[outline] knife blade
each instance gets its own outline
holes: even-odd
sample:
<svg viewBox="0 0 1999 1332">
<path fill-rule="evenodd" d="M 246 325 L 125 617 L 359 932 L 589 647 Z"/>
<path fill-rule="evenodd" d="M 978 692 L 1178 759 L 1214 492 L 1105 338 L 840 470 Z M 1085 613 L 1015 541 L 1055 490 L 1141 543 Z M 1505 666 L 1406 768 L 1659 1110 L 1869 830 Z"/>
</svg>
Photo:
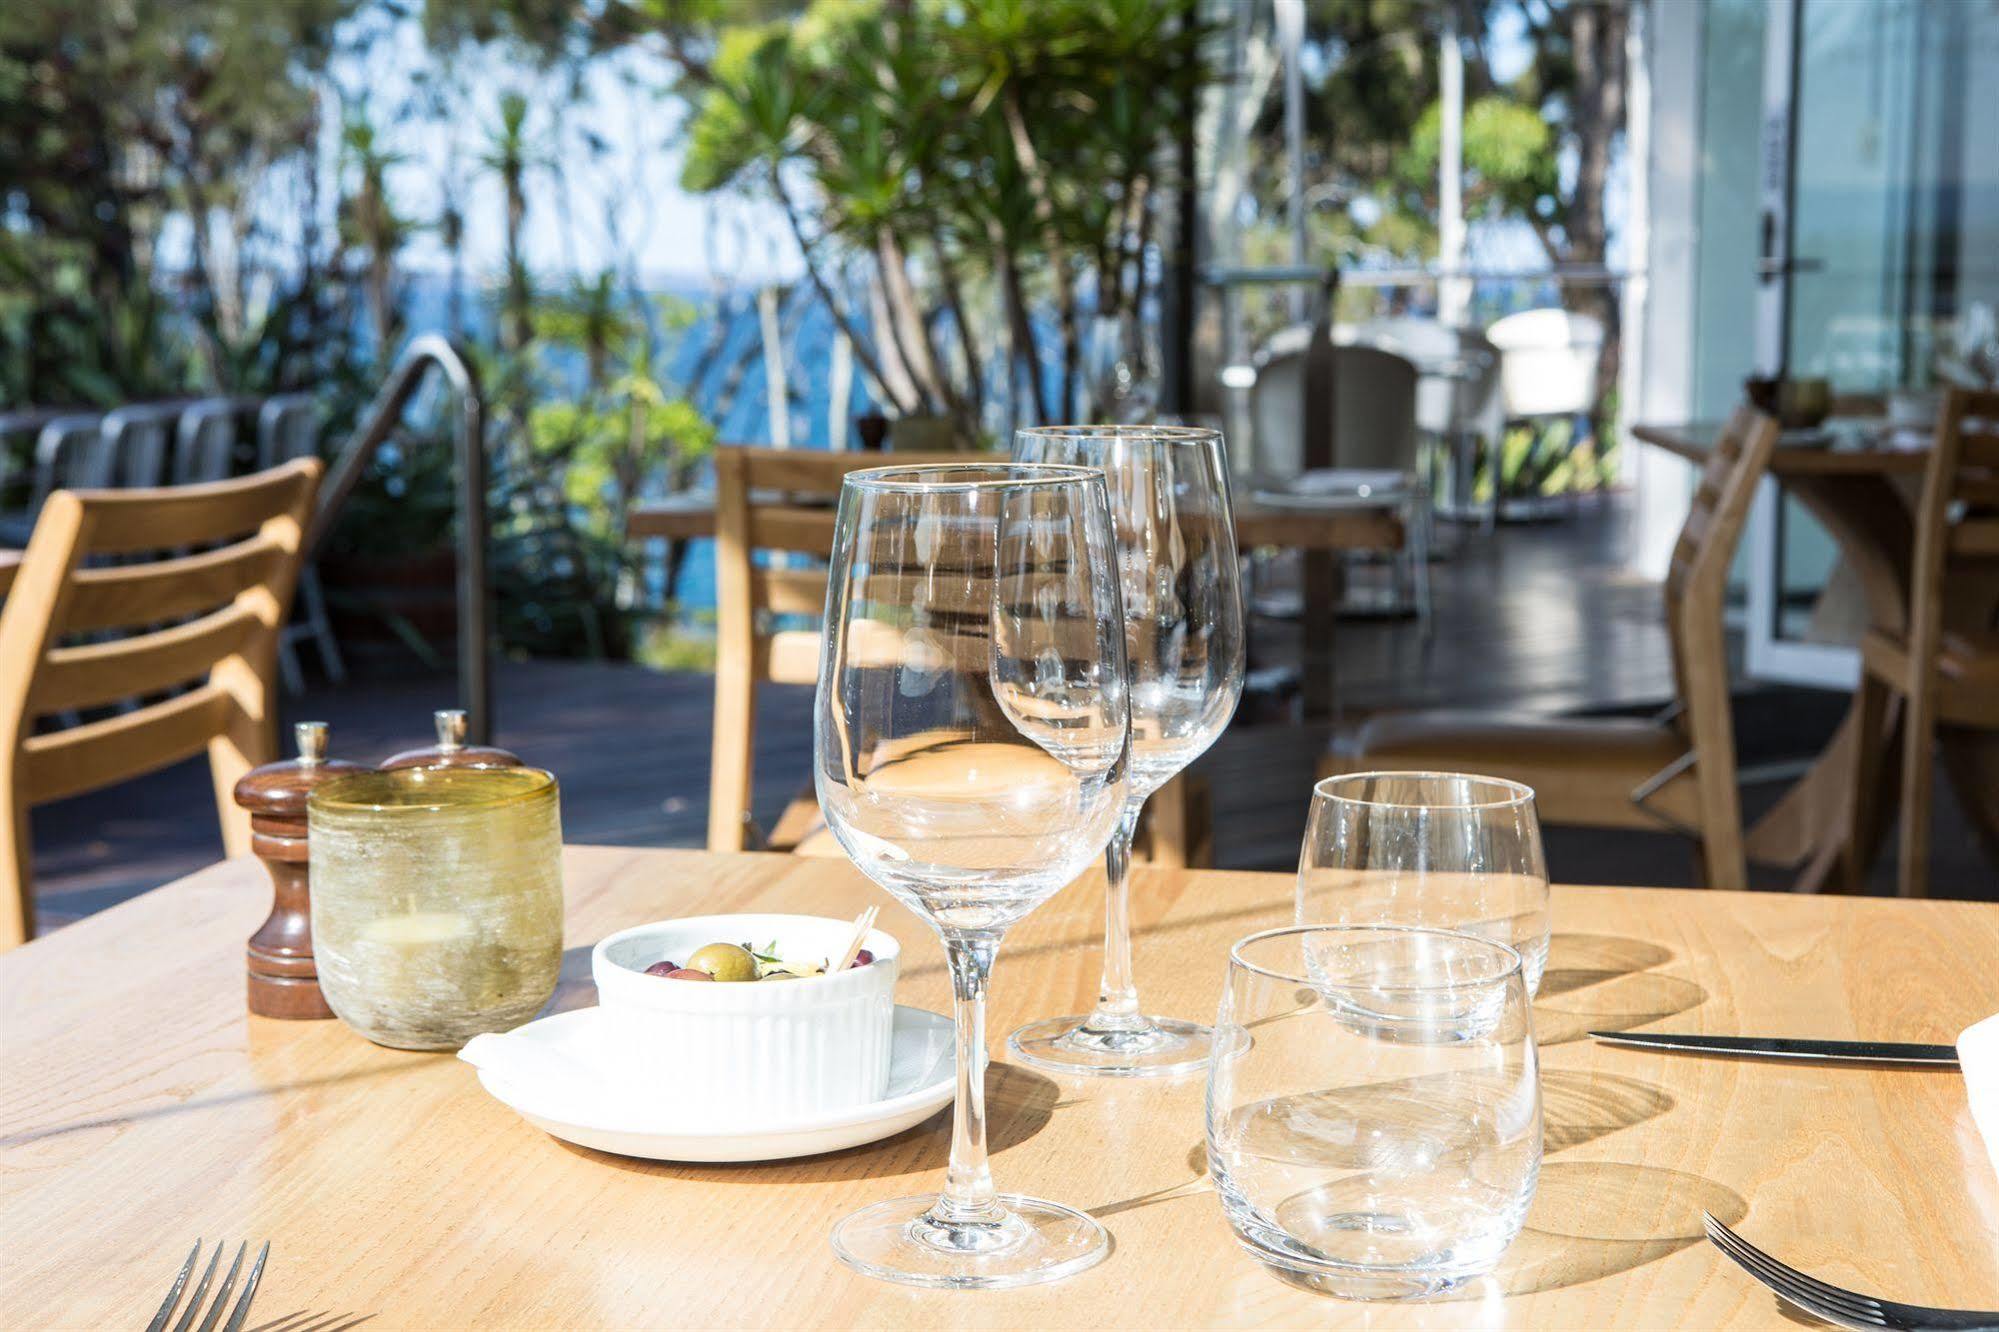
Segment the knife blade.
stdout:
<svg viewBox="0 0 1999 1332">
<path fill-rule="evenodd" d="M 1755 1058 L 1836 1061 L 1898 1065 L 1957 1066 L 1958 1060 L 1955 1048 L 1949 1045 L 1864 1041 L 1750 1037 L 1641 1032 L 1590 1031 L 1587 1035 L 1599 1042 L 1643 1048 Z"/>
</svg>

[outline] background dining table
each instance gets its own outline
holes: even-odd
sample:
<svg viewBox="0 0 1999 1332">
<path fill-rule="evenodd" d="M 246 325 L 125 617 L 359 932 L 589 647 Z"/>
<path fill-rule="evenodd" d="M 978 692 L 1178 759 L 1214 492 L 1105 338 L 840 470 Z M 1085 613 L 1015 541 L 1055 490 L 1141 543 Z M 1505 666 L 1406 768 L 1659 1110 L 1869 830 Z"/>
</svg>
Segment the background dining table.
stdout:
<svg viewBox="0 0 1999 1332">
<path fill-rule="evenodd" d="M 1398 514 L 1387 508 L 1285 508 L 1239 499 L 1232 505 L 1239 547 L 1245 552 L 1262 547 L 1303 551 L 1323 584 L 1318 595 L 1304 597 L 1300 612 L 1302 669 L 1301 696 L 1306 717 L 1317 721 L 1334 715 L 1335 621 L 1341 594 L 1342 569 L 1334 557 L 1345 551 L 1400 551 L 1408 535 Z M 664 539 L 672 545 L 714 537 L 716 521 L 713 493 L 693 492 L 643 502 L 635 507 L 626 524 L 626 537 L 631 540 Z M 882 454 L 882 466 L 894 465 L 894 453 Z"/>
<path fill-rule="evenodd" d="M 264 870 L 239 860 L 214 866 L 0 957 L 0 1327 L 140 1326 L 196 1238 L 272 1242 L 252 1324 L 300 1313 L 370 1328 L 728 1326 L 1249 1326 L 1791 1327 L 1775 1299 L 1701 1239 L 1704 1209 L 1793 1264 L 1832 1282 L 1911 1302 L 1999 1308 L 1999 1189 L 1955 1070 L 1790 1064 L 1678 1056 L 1595 1045 L 1588 1029 L 1649 1029 L 1943 1042 L 1999 1006 L 1999 905 L 1561 886 L 1553 891 L 1553 947 L 1534 1019 L 1541 1044 L 1547 1154 L 1526 1228 L 1493 1274 L 1444 1299 L 1398 1306 L 1343 1303 L 1284 1282 L 1236 1247 L 1206 1176 L 1202 1080 L 1058 1081 L 997 1059 L 988 1075 L 994 1168 L 1002 1185 L 1088 1208 L 1115 1237 L 1109 1260 L 1066 1282 L 999 1293 L 926 1292 L 871 1282 L 838 1264 L 827 1241 L 833 1223 L 865 1202 L 937 1188 L 947 1156 L 948 1113 L 877 1144 L 798 1161 L 677 1166 L 565 1146 L 490 1098 L 455 1057 L 376 1048 L 335 1021 L 283 1022 L 245 1016 L 242 943 L 269 906 Z M 789 911 L 844 917 L 888 899 L 843 860 L 577 847 L 566 850 L 567 954 L 556 1009 L 590 1004 L 589 944 L 621 926 L 696 912 Z M 1233 939 L 1292 920 L 1290 875 L 1140 869 L 1134 883 L 1138 968 L 1160 1012 L 1212 1016 Z M 1058 895 L 1009 936 L 995 973 L 991 1033 L 1087 1000 L 1096 981 L 1100 894 L 1085 884 Z M 942 1011 L 948 992 L 939 946 L 911 915 L 890 903 L 881 922 L 906 948 L 898 1001 Z"/>
<path fill-rule="evenodd" d="M 1806 443 L 1788 435 L 1772 453 L 1769 475 L 1810 512 L 1836 543 L 1846 576 L 1856 585 L 1865 623 L 1855 627 L 1902 635 L 1908 628 L 1914 539 L 1911 498 L 1921 484 L 1929 453 L 1919 436 L 1892 436 L 1884 420 L 1833 418 L 1822 437 Z M 1812 766 L 1744 836 L 1749 860 L 1796 868 L 1796 888 L 1813 892 L 1833 886 L 1850 827 L 1853 768 L 1860 741 L 1851 710 Z M 1944 767 L 1974 828 L 1999 855 L 1999 737 L 1946 729 L 1939 743 Z M 1704 465 L 1722 426 L 1718 423 L 1635 424 L 1633 437 L 1698 465 Z M 1999 605 L 1999 579 L 1961 580 L 1947 592 L 1946 617 L 1949 624 L 1990 624 Z M 1899 790 L 1898 764 L 1883 768 L 1881 798 L 1874 823 L 1860 830 L 1865 846 L 1874 847 L 1891 821 Z M 1891 710 L 1888 733 L 1873 740 L 1891 752 L 1898 743 L 1899 710 Z"/>
</svg>

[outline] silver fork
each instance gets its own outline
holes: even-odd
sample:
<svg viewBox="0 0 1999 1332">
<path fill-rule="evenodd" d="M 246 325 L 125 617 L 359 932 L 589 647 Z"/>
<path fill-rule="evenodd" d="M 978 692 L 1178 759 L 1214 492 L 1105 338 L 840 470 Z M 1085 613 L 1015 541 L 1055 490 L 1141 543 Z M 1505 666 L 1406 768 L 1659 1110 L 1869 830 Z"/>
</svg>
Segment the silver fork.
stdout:
<svg viewBox="0 0 1999 1332">
<path fill-rule="evenodd" d="M 266 1240 L 250 1269 L 241 1294 L 223 1327 L 223 1332 L 241 1332 L 248 1315 L 270 1248 Z M 145 1332 L 164 1332 L 197 1261 L 202 1242 L 198 1240 L 177 1275 L 164 1301 Z M 187 1332 L 200 1310 L 204 1299 L 215 1276 L 224 1245 L 218 1241 L 210 1261 L 179 1319 L 173 1326 L 173 1332 Z M 196 1332 L 214 1332 L 235 1285 L 248 1246 L 242 1243 L 208 1312 Z"/>
<path fill-rule="evenodd" d="M 1704 1213 L 1707 1238 L 1747 1272 L 1785 1301 L 1829 1323 L 1866 1332 L 1888 1329 L 1898 1332 L 1999 1332 L 1999 1312 L 1946 1309 L 1904 1304 L 1854 1292 L 1819 1281 L 1763 1252 L 1709 1213 Z"/>
</svg>

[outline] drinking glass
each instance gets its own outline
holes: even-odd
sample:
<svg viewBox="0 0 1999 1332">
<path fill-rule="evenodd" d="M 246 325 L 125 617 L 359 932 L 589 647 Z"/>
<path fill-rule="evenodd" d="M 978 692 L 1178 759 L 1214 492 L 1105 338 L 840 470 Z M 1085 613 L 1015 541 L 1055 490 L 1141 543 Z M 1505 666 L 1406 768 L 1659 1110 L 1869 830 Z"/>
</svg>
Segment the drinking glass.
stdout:
<svg viewBox="0 0 1999 1332">
<path fill-rule="evenodd" d="M 1018 431 L 1014 457 L 1023 462 L 1081 465 L 1101 469 L 1107 479 L 1125 612 L 1125 646 L 1131 677 L 1132 774 L 1123 815 L 1108 849 L 1105 941 L 1099 997 L 1093 1013 L 1038 1020 L 1013 1032 L 1008 1046 L 1020 1061 L 1056 1072 L 1109 1076 L 1160 1076 L 1195 1071 L 1208 1059 L 1209 1031 L 1200 1023 L 1144 1015 L 1135 986 L 1129 918 L 1129 866 L 1132 837 L 1146 798 L 1208 748 L 1232 717 L 1243 686 L 1244 635 L 1234 524 L 1222 435 L 1212 429 L 1165 426 L 1059 426 Z"/>
<path fill-rule="evenodd" d="M 1520 783 L 1475 775 L 1427 772 L 1366 772 L 1326 778 L 1315 785 L 1296 890 L 1296 924 L 1404 924 L 1466 931 L 1514 946 L 1522 956 L 1528 994 L 1537 994 L 1548 955 L 1550 920 L 1548 883 L 1533 791 Z"/>
<path fill-rule="evenodd" d="M 1124 809 L 1130 752 L 1122 614 L 1103 477 L 1092 469 L 1001 464 L 876 468 L 845 479 L 836 524 L 815 715 L 815 781 L 828 825 L 859 869 L 938 930 L 948 955 L 957 1029 L 957 1089 L 950 1164 L 942 1194 L 876 1203 L 840 1221 L 831 1238 L 839 1258 L 868 1275 L 924 1287 L 1007 1287 L 1055 1279 L 1091 1266 L 1108 1254 L 1109 1238 L 1093 1218 L 1058 1204 L 996 1192 L 988 1167 L 984 1095 L 986 993 L 995 953 L 1004 931 L 1101 855 Z"/>
<path fill-rule="evenodd" d="M 1234 946 L 1216 1028 L 1207 1099 L 1208 1162 L 1228 1222 L 1245 1250 L 1316 1288 L 1347 1298 L 1403 1298 L 1439 1293 L 1490 1270 L 1522 1226 L 1536 1184 L 1542 1151 L 1542 1115 L 1531 1013 L 1517 950 L 1462 932 L 1393 926 L 1288 927 L 1253 935 Z"/>
</svg>

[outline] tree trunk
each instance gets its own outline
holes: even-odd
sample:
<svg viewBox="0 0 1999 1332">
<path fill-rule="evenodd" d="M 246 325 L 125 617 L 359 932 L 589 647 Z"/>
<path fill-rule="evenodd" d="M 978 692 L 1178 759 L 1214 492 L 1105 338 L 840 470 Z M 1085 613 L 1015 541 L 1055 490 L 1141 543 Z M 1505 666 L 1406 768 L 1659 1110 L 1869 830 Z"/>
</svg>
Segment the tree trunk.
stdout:
<svg viewBox="0 0 1999 1332">
<path fill-rule="evenodd" d="M 921 398 L 923 409 L 934 412 L 952 404 L 952 394 L 940 373 L 932 340 L 908 275 L 906 254 L 892 229 L 886 226 L 876 229 L 876 257 L 893 343 Z"/>
<path fill-rule="evenodd" d="M 1577 151 L 1576 185 L 1564 217 L 1568 263 L 1602 265 L 1607 258 L 1607 224 L 1604 197 L 1614 141 L 1624 121 L 1626 15 L 1621 8 L 1580 4 L 1572 10 L 1571 47 L 1575 73 L 1574 129 Z M 1604 335 L 1599 355 L 1597 395 L 1590 414 L 1599 461 L 1608 429 L 1607 403 L 1616 386 L 1621 331 L 1616 286 L 1608 281 L 1566 289 L 1564 306 L 1600 320 Z"/>
<path fill-rule="evenodd" d="M 768 178 L 802 254 L 810 280 L 838 328 L 848 337 L 856 358 L 869 378 L 879 400 L 901 412 L 914 411 L 914 406 L 892 390 L 874 353 L 856 331 L 847 312 L 836 299 L 819 266 L 815 247 L 806 237 L 799 214 L 784 185 L 778 163 L 773 158 L 768 165 Z"/>
<path fill-rule="evenodd" d="M 996 222 L 990 225 L 996 274 L 1003 299 L 1012 345 L 1007 377 L 1009 403 L 1014 402 L 1019 376 L 1019 362 L 1025 362 L 1036 424 L 1050 422 L 1044 374 L 1036 338 L 1024 296 L 1021 275 L 1013 250 Z"/>
<path fill-rule="evenodd" d="M 933 225 L 929 237 L 935 254 L 941 288 L 956 329 L 960 350 L 965 362 L 968 400 L 966 404 L 974 429 L 983 410 L 984 400 L 983 363 L 955 266 L 940 232 Z"/>
<path fill-rule="evenodd" d="M 1005 116 L 1016 155 L 1031 195 L 1054 288 L 1062 344 L 1061 413 L 1065 417 L 1074 410 L 1075 386 L 1080 359 L 1080 340 L 1074 289 L 1067 256 L 1055 222 L 1052 198 L 1044 171 L 1025 122 L 1016 86 L 1007 84 L 1003 101 Z M 1037 361 L 1037 398 L 1041 395 Z"/>
</svg>

